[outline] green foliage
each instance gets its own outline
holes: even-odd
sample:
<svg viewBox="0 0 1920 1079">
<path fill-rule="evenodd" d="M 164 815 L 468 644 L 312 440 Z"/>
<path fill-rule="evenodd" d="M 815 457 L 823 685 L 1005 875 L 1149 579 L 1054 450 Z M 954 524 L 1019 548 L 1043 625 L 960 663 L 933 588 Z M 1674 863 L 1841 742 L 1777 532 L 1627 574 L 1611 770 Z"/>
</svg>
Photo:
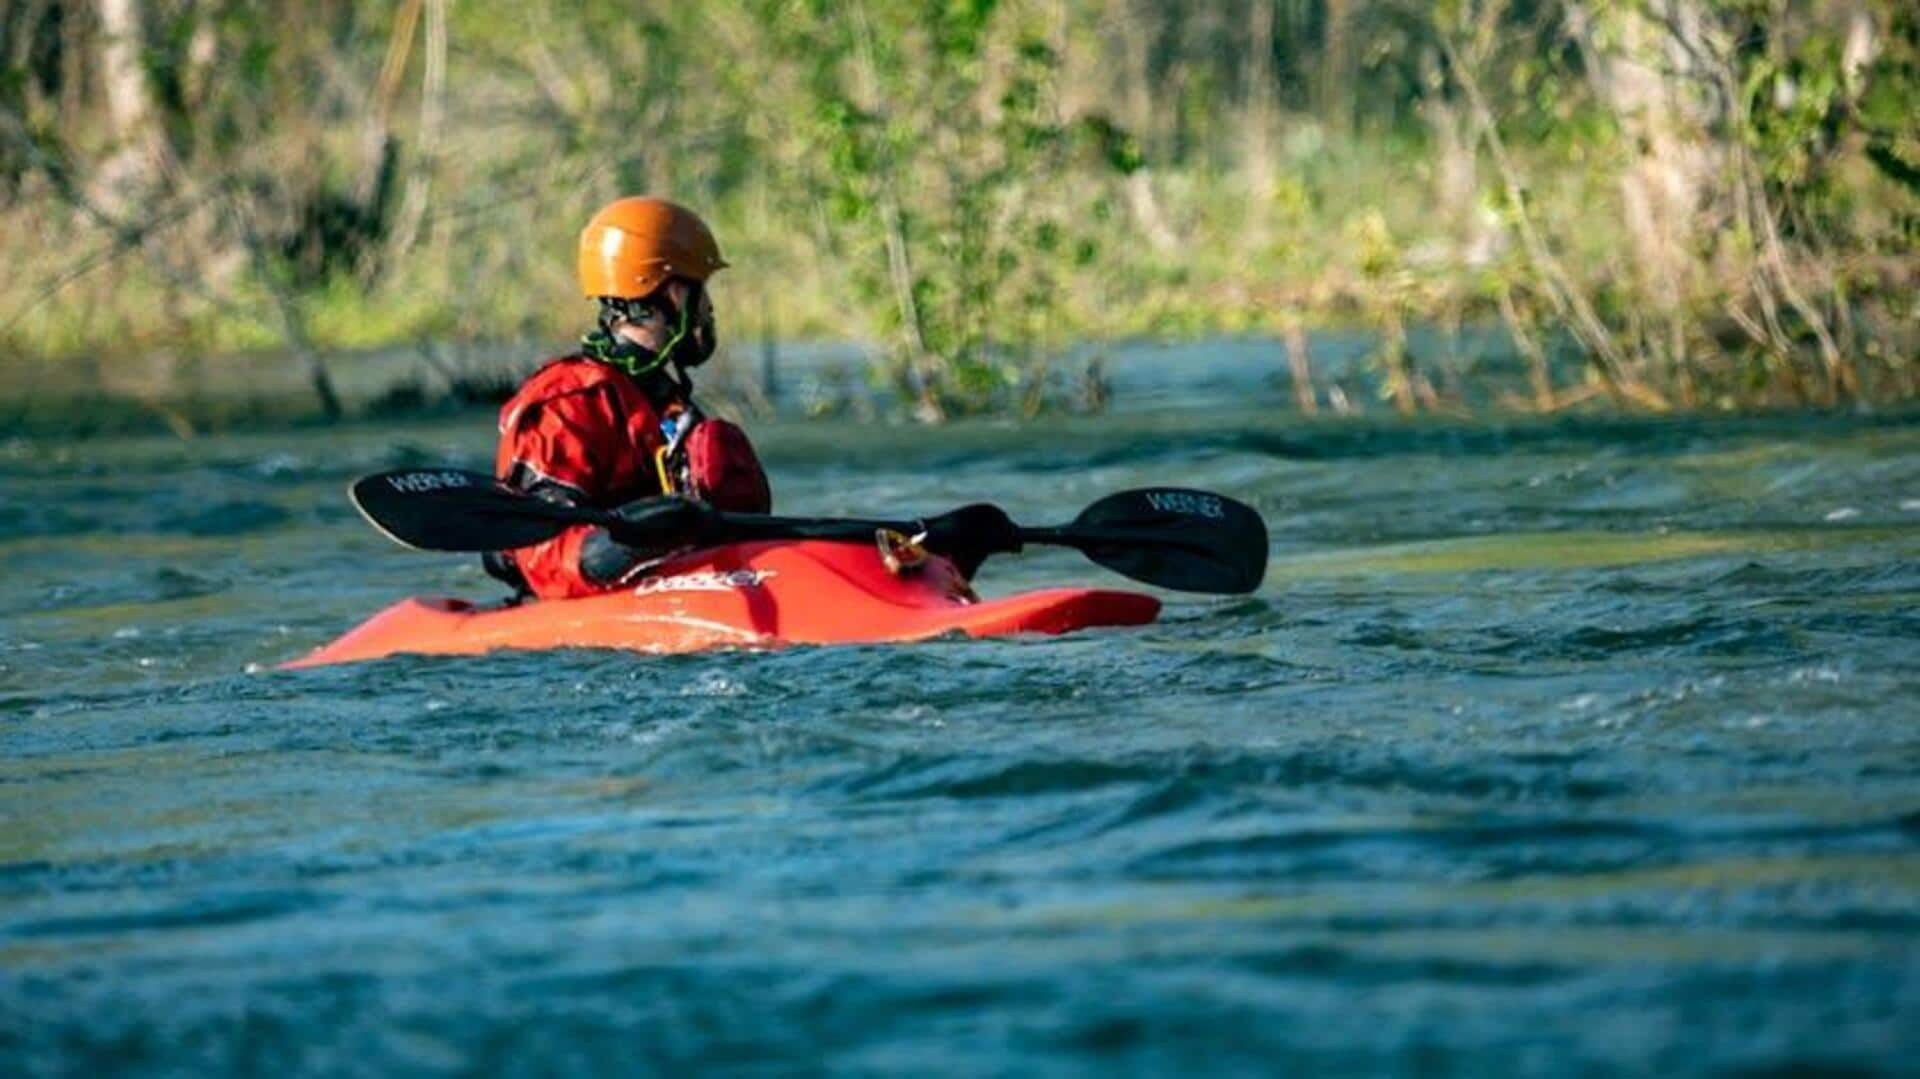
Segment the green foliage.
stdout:
<svg viewBox="0 0 1920 1079">
<path fill-rule="evenodd" d="M 1864 87 L 1856 106 L 1859 123 L 1868 141 L 1866 152 L 1869 159 L 1888 178 L 1905 188 L 1909 194 L 1920 194 L 1920 13 L 1910 6 L 1895 9 L 1885 47 L 1863 75 Z"/>
<path fill-rule="evenodd" d="M 1071 129 L 1071 134 L 1090 146 L 1097 158 L 1113 171 L 1123 175 L 1131 175 L 1145 166 L 1145 157 L 1138 140 L 1115 124 L 1110 118 L 1102 114 L 1095 113 L 1080 116 Z"/>
<path fill-rule="evenodd" d="M 888 336 L 891 380 L 926 413 L 938 415 L 1003 407 L 1019 389 L 1032 356 L 1062 339 L 1055 268 L 1069 248 L 1082 263 L 1094 259 L 1099 246 L 1083 227 L 1084 208 L 1039 183 L 1069 168 L 1073 145 L 1056 103 L 1060 56 L 1042 35 L 1031 4 L 921 0 L 814 12 L 802 20 L 788 6 L 784 22 L 762 20 L 756 45 L 802 70 L 808 91 L 802 138 L 781 147 L 789 168 L 806 179 L 799 192 L 821 197 L 829 216 L 845 228 L 847 278 L 860 305 Z M 1107 137 L 1118 144 L 1125 137 L 1109 124 Z"/>
<path fill-rule="evenodd" d="M 1377 335 L 1371 387 L 1401 408 L 1459 407 L 1412 362 L 1419 323 L 1502 319 L 1555 355 L 1558 340 L 1595 382 L 1568 390 L 1535 382 L 1530 408 L 1603 393 L 1626 408 L 1731 400 L 1764 403 L 1912 393 L 1911 249 L 1920 226 L 1920 17 L 1910 3 L 1764 0 L 1348 2 L 1088 0 L 755 0 L 713 5 L 544 0 L 448 4 L 447 94 L 429 101 L 425 29 L 401 33 L 411 0 L 214 4 L 149 0 L 142 68 L 172 161 L 155 189 L 116 204 L 99 178 L 126 161 L 101 99 L 96 18 L 85 5 L 25 4 L 0 15 L 0 243 L 41 253 L 0 286 L 0 339 L 23 354 L 134 347 L 253 348 L 302 331 L 317 348 L 445 336 L 574 335 L 587 312 L 569 285 L 572 230 L 607 197 L 647 189 L 697 204 L 714 223 L 733 267 L 715 283 L 730 342 L 763 335 L 862 338 L 885 347 L 879 378 L 922 416 L 1051 407 L 1049 356 L 1075 337 L 1276 331 L 1305 322 L 1354 322 Z M 1632 186 L 1676 144 L 1692 163 L 1668 287 L 1646 272 Z M 1674 121 L 1656 148 L 1644 113 L 1606 85 L 1618 67 L 1646 59 Z"/>
</svg>

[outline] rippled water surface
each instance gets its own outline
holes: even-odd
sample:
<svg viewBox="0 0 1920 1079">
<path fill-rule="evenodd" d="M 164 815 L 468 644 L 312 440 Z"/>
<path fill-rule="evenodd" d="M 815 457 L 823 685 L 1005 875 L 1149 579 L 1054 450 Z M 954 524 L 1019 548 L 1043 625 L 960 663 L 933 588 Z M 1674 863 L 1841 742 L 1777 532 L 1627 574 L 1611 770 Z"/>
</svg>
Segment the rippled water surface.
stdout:
<svg viewBox="0 0 1920 1079">
<path fill-rule="evenodd" d="M 783 510 L 894 514 L 990 498 L 1032 524 L 1062 519 L 1104 491 L 1158 481 L 1212 487 L 1254 502 L 1270 519 L 1274 564 L 1255 598 L 1172 597 L 1158 626 L 1056 638 L 655 658 L 592 652 L 380 663 L 286 674 L 269 670 L 407 592 L 485 595 L 492 588 L 468 560 L 395 549 L 358 521 L 341 494 L 350 477 L 380 467 L 439 461 L 485 466 L 490 417 L 193 440 L 0 443 L 0 1072 L 139 1071 L 682 1071 L 685 1065 L 986 1072 L 1372 1070 L 1490 1074 L 1620 1069 L 1699 1074 L 1821 1066 L 1897 1074 L 1920 1053 L 1920 427 L 1891 421 L 1560 422 L 1504 428 L 1303 425 L 1282 415 L 1188 413 L 942 430 L 776 423 L 758 432 Z M 982 591 L 1112 579 L 1068 552 L 991 561 Z"/>
</svg>

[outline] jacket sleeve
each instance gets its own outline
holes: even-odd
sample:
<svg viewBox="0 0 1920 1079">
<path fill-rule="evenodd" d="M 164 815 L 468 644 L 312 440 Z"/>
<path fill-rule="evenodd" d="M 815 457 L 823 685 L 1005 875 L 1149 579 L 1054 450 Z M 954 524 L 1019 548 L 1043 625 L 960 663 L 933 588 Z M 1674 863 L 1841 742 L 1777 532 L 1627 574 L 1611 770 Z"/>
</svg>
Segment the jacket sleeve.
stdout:
<svg viewBox="0 0 1920 1079">
<path fill-rule="evenodd" d="M 687 437 L 687 460 L 693 495 L 721 509 L 735 512 L 766 513 L 771 510 L 771 494 L 767 476 L 751 444 L 743 430 L 731 422 L 712 418 L 701 421 Z"/>
<path fill-rule="evenodd" d="M 605 466 L 594 450 L 610 441 L 618 423 L 603 395 L 590 392 L 567 393 L 529 406 L 519 413 L 515 427 L 503 433 L 502 461 L 505 479 L 512 485 L 550 499 L 575 504 L 585 503 L 604 483 Z M 594 526 L 576 526 L 545 542 L 512 552 L 512 557 L 530 589 L 541 598 L 564 598 L 592 594 L 603 589 L 584 578 L 580 568 L 580 549 Z"/>
</svg>

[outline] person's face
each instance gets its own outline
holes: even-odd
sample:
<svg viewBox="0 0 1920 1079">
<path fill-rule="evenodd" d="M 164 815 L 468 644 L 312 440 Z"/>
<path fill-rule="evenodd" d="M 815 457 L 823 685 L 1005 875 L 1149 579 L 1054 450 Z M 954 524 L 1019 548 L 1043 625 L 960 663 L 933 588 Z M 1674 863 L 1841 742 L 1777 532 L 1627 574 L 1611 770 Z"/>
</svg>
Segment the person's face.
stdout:
<svg viewBox="0 0 1920 1079">
<path fill-rule="evenodd" d="M 672 336 L 675 326 L 663 311 L 650 309 L 642 320 L 622 319 L 613 326 L 615 336 L 657 353 Z M 700 289 L 695 307 L 690 313 L 689 327 L 704 327 L 713 319 L 713 309 L 707 290 Z M 676 310 L 683 309 L 694 289 L 686 280 L 672 279 L 664 287 L 664 294 Z"/>
</svg>

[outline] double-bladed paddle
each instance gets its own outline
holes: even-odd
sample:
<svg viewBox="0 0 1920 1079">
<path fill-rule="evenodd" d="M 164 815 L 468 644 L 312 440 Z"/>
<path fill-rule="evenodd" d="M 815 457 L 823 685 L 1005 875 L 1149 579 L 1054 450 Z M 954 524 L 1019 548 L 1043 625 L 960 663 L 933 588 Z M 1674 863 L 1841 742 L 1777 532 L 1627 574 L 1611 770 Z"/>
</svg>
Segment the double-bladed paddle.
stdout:
<svg viewBox="0 0 1920 1079">
<path fill-rule="evenodd" d="M 1079 550 L 1095 562 L 1130 578 L 1173 590 L 1227 594 L 1251 593 L 1264 578 L 1269 540 L 1263 520 L 1251 507 L 1220 494 L 1183 488 L 1159 487 L 1124 491 L 1099 499 L 1066 525 L 1016 528 L 1020 543 L 1066 546 Z M 446 551 L 510 550 L 539 543 L 576 524 L 610 526 L 631 535 L 646 520 L 601 509 L 553 502 L 515 490 L 488 475 L 451 469 L 416 469 L 379 473 L 359 479 L 349 490 L 354 504 L 373 525 L 396 542 L 418 549 Z M 784 539 L 872 542 L 876 529 L 950 534 L 966 527 L 968 509 L 916 521 L 804 518 L 712 511 L 704 514 L 700 542 L 708 544 Z M 683 538 L 663 530 L 662 543 L 678 542 Z M 685 518 L 662 514 L 677 527 Z"/>
</svg>

